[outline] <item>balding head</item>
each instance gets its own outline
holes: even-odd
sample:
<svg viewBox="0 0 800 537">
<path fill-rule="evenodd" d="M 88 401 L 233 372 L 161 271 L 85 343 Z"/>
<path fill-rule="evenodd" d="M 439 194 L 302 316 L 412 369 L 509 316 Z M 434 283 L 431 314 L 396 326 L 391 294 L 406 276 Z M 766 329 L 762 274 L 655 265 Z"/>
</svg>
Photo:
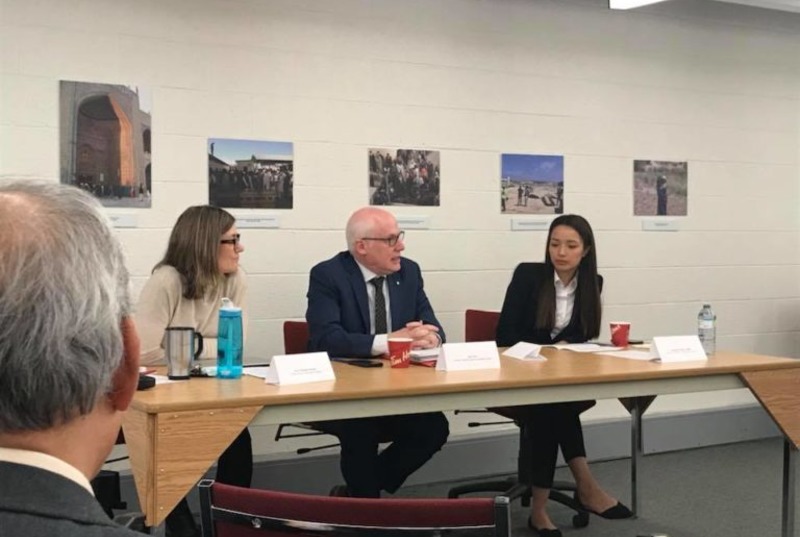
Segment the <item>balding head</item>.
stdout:
<svg viewBox="0 0 800 537">
<path fill-rule="evenodd" d="M 121 249 L 97 201 L 91 196 L 73 187 L 52 183 L 0 181 L 0 434 L 47 429 L 91 412 L 99 398 L 111 390 L 113 377 L 124 355 L 120 323 L 130 313 L 129 280 Z"/>
<path fill-rule="evenodd" d="M 404 249 L 404 243 L 395 218 L 390 212 L 376 207 L 364 207 L 354 212 L 349 219 L 346 228 L 346 237 L 349 251 L 357 261 L 373 272 L 381 276 L 395 272 L 400 269 L 400 263 L 401 253 Z"/>
<path fill-rule="evenodd" d="M 353 254 L 356 241 L 367 237 L 373 236 L 377 229 L 388 226 L 389 227 L 396 226 L 396 219 L 392 214 L 385 210 L 373 207 L 364 207 L 354 212 L 348 220 L 346 228 L 346 238 L 349 251 Z"/>
</svg>

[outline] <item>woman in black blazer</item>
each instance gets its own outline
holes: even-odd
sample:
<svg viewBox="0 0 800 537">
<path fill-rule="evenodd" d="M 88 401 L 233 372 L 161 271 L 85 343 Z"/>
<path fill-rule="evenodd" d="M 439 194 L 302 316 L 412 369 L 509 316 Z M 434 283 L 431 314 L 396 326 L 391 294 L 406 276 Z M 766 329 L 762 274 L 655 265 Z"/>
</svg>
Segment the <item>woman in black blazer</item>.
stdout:
<svg viewBox="0 0 800 537">
<path fill-rule="evenodd" d="M 579 343 L 598 337 L 600 329 L 602 276 L 598 276 L 594 236 L 590 225 L 583 217 L 576 215 L 562 215 L 552 221 L 549 231 L 544 263 L 522 263 L 516 269 L 507 290 L 497 329 L 496 339 L 498 346 L 510 346 L 522 341 L 544 345 L 558 342 Z M 533 434 L 528 461 L 521 461 L 529 467 L 531 483 L 533 487 L 529 527 L 542 537 L 560 537 L 561 533 L 549 518 L 546 505 L 552 485 L 559 446 L 575 479 L 578 491 L 576 496 L 586 509 L 605 518 L 629 518 L 631 511 L 603 490 L 591 473 L 587 462 L 580 419 L 581 412 L 594 405 L 594 401 L 531 405 L 494 410 L 523 423 Z"/>
</svg>

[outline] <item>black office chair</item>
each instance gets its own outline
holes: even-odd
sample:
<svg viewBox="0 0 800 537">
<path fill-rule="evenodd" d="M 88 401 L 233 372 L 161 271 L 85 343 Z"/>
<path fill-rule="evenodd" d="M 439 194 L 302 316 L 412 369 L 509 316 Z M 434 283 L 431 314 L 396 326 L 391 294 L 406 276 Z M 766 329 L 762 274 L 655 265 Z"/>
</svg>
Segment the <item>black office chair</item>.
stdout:
<svg viewBox="0 0 800 537">
<path fill-rule="evenodd" d="M 284 350 L 285 354 L 298 354 L 307 352 L 309 336 L 308 324 L 304 321 L 290 321 L 284 321 L 283 328 Z M 274 438 L 276 442 L 287 438 L 310 437 L 325 435 L 335 435 L 334 431 L 325 429 L 324 424 L 293 422 L 279 425 Z M 298 455 L 306 454 L 311 452 L 339 446 L 338 441 L 334 443 L 312 447 L 302 447 L 295 450 Z M 291 432 L 297 429 L 301 432 Z"/>
<path fill-rule="evenodd" d="M 115 515 L 113 511 L 127 509 L 127 502 L 122 501 L 120 477 L 120 472 L 102 469 L 90 482 L 96 498 L 102 508 L 109 518 L 119 525 L 140 533 L 149 534 L 149 529 L 145 524 L 145 517 L 143 513 L 137 512 L 131 512 Z M 117 445 L 124 444 L 125 440 L 122 430 L 120 430 L 116 441 Z M 107 460 L 106 464 L 117 462 L 128 459 L 128 457 L 121 457 Z"/>
<path fill-rule="evenodd" d="M 513 423 L 519 427 L 519 450 L 517 476 L 506 479 L 496 479 L 460 485 L 449 489 L 448 498 L 457 498 L 466 494 L 486 492 L 500 492 L 502 496 L 507 497 L 511 500 L 520 499 L 523 506 L 529 506 L 531 495 L 530 474 L 530 457 L 525 454 L 525 446 L 535 438 L 535 432 L 531 431 L 520 422 L 512 420 L 486 422 L 469 422 L 468 427 L 477 427 Z M 465 313 L 465 342 L 483 341 L 494 341 L 500 312 L 467 309 Z M 573 498 L 577 487 L 571 482 L 555 481 L 550 491 L 550 499 L 575 511 L 572 520 L 573 526 L 577 528 L 587 527 L 589 521 L 589 513 Z M 456 410 L 456 414 L 465 413 L 488 413 L 488 410 Z M 572 493 L 571 497 L 567 492 Z"/>
</svg>

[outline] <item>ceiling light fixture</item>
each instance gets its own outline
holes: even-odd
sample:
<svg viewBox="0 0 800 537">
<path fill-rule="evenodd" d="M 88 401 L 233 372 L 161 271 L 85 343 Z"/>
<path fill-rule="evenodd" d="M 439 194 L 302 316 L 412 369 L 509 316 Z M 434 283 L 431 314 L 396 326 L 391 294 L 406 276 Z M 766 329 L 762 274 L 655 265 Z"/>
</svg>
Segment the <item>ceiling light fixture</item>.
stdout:
<svg viewBox="0 0 800 537">
<path fill-rule="evenodd" d="M 623 10 L 635 8 L 651 4 L 653 4 L 665 1 L 666 0 L 609 0 L 609 8 L 614 9 Z"/>
</svg>

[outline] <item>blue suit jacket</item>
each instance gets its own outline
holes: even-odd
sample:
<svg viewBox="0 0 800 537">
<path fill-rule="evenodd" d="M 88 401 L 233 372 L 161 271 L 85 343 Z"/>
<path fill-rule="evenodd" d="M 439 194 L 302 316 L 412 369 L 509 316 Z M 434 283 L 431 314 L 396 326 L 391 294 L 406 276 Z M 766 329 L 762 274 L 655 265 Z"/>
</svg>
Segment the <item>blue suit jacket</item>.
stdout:
<svg viewBox="0 0 800 537">
<path fill-rule="evenodd" d="M 320 263 L 311 269 L 306 317 L 310 331 L 309 351 L 327 351 L 331 356 L 346 357 L 361 357 L 370 356 L 374 337 L 370 332 L 370 316 L 366 285 L 359 267 L 349 252 L 342 252 L 328 260 Z M 444 332 L 423 289 L 423 281 L 418 263 L 402 257 L 400 270 L 387 276 L 392 325 L 391 332 L 403 328 L 407 322 L 419 321 L 439 327 L 439 333 L 444 342 Z"/>
</svg>

